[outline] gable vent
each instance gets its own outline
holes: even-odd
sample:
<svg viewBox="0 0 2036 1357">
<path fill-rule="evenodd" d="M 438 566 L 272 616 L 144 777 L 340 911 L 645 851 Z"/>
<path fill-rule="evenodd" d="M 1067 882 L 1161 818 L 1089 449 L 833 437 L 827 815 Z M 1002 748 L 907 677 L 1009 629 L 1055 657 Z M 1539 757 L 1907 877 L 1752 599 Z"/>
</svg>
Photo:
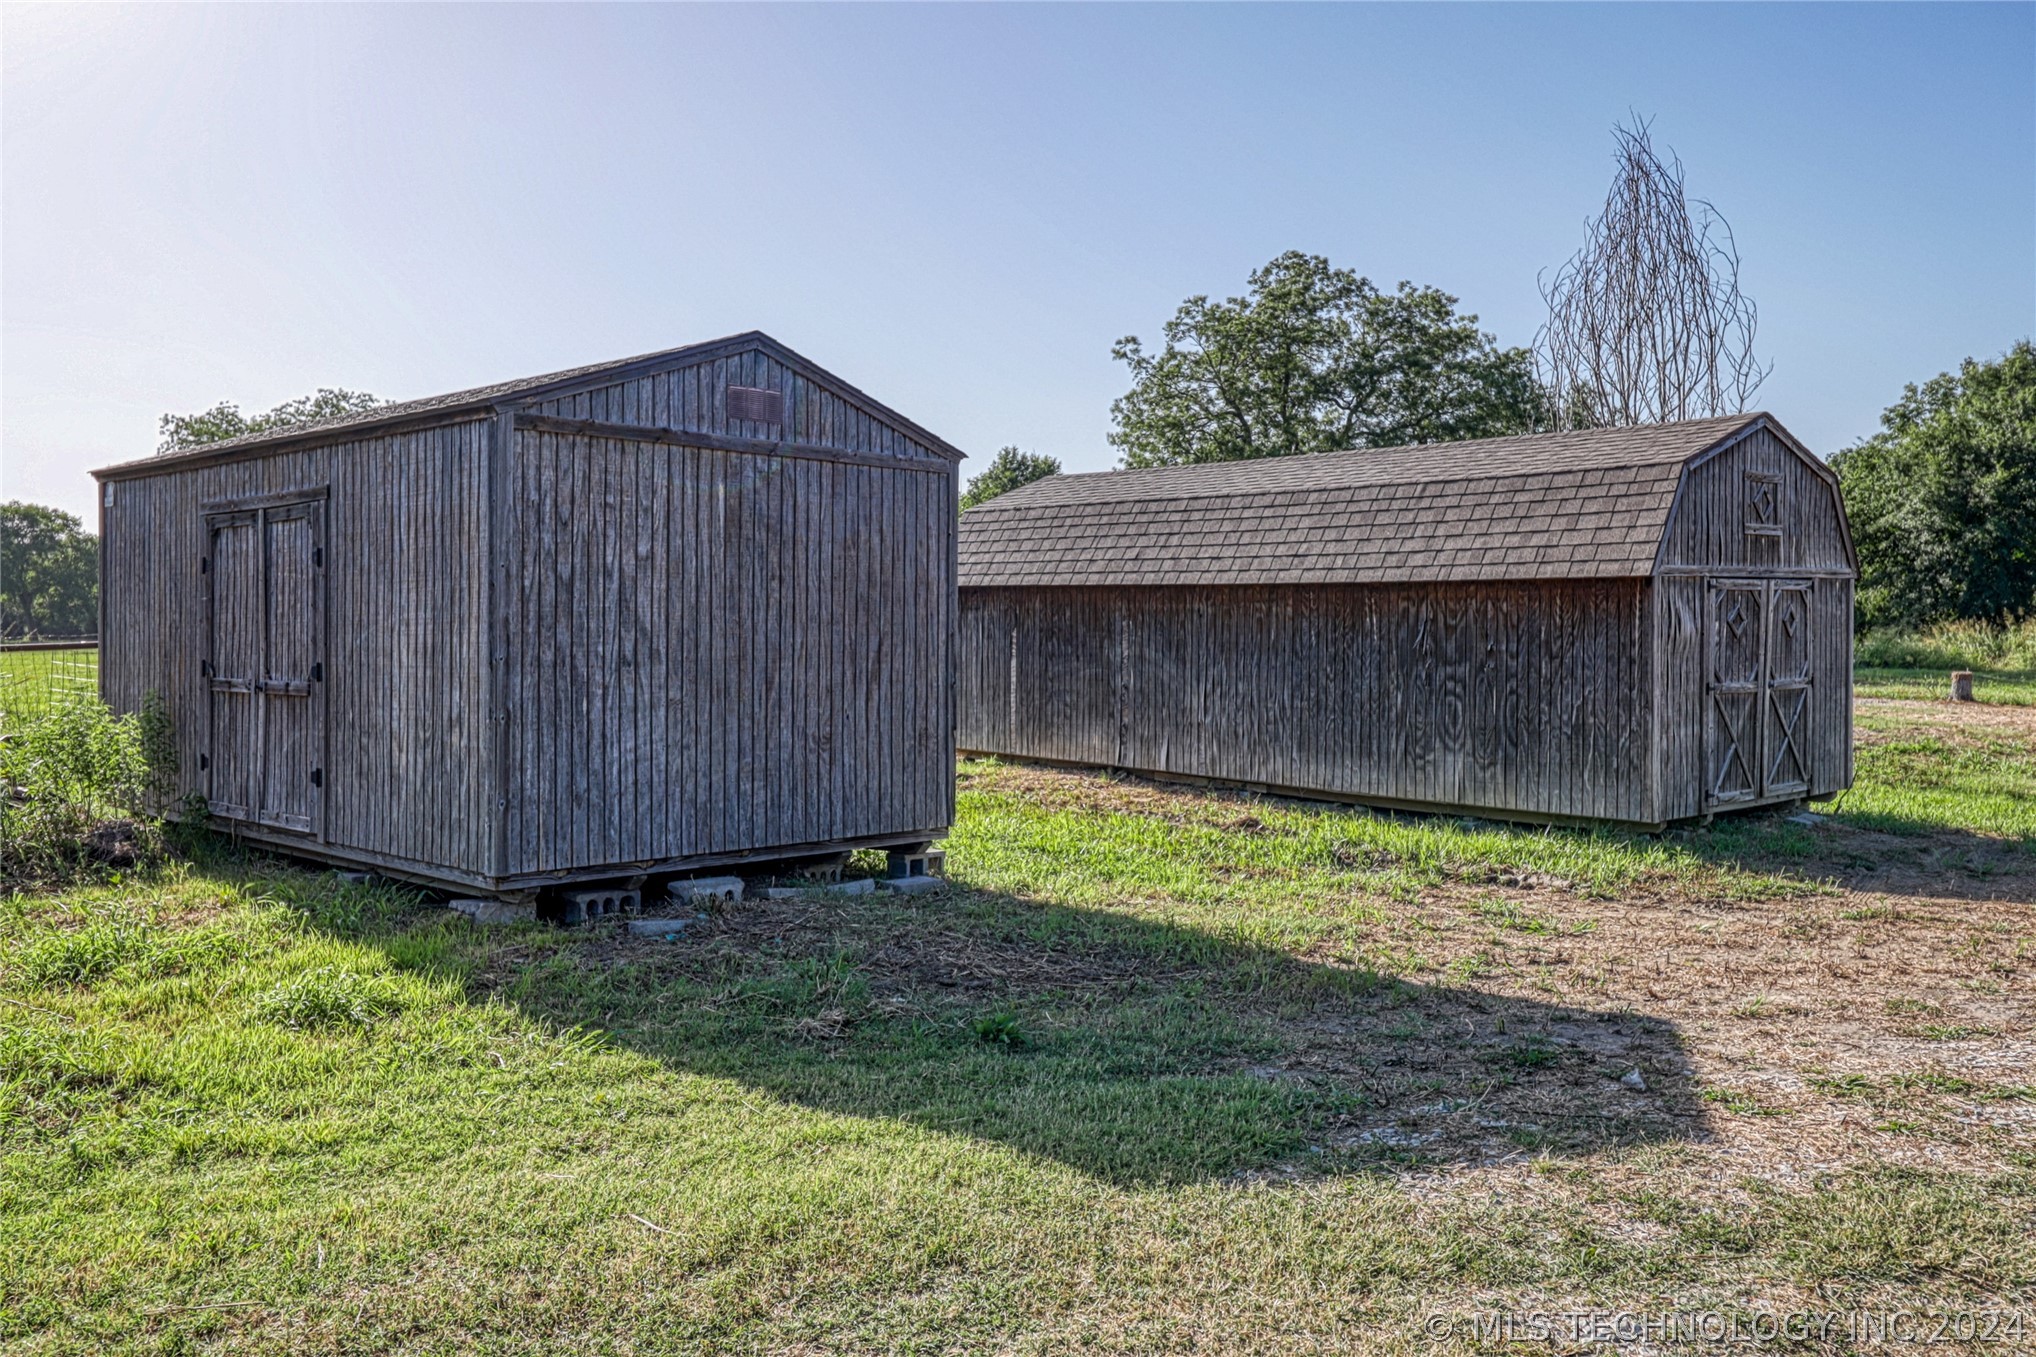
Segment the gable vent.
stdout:
<svg viewBox="0 0 2036 1357">
<path fill-rule="evenodd" d="M 783 394 L 777 390 L 730 385 L 726 389 L 726 409 L 728 417 L 733 420 L 743 420 L 781 425 L 783 417 Z"/>
</svg>

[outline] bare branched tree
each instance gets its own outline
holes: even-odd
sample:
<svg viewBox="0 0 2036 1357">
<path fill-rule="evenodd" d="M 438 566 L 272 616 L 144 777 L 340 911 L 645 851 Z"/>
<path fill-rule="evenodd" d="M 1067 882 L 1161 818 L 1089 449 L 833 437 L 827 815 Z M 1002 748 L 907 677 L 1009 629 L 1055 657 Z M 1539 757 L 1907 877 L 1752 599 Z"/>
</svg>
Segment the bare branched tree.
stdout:
<svg viewBox="0 0 2036 1357">
<path fill-rule="evenodd" d="M 1618 172 L 1601 215 L 1589 224 L 1585 246 L 1540 288 L 1550 311 L 1534 347 L 1553 428 L 1620 426 L 1742 412 L 1770 371 L 1753 354 L 1757 307 L 1739 290 L 1739 257 L 1730 227 L 1709 202 L 1687 198 L 1682 165 L 1671 150 L 1666 164 L 1653 150 L 1646 120 L 1616 128 Z"/>
</svg>

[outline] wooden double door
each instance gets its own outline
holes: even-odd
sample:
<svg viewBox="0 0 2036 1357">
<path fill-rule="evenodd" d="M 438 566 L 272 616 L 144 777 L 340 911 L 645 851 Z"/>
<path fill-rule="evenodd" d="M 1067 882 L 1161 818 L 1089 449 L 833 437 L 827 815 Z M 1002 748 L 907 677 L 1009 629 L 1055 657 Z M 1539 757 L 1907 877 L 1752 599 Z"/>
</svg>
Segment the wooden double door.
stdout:
<svg viewBox="0 0 2036 1357">
<path fill-rule="evenodd" d="M 1706 579 L 1704 737 L 1706 808 L 1804 795 L 1812 782 L 1810 723 L 1814 649 L 1811 640 L 1813 582 L 1807 580 L 1714 578 Z"/>
<path fill-rule="evenodd" d="M 323 500 L 307 500 L 213 513 L 206 517 L 207 548 L 202 568 L 207 582 L 208 643 L 204 672 L 209 695 L 207 742 L 202 761 L 211 812 L 216 816 L 304 834 L 318 835 L 323 829 L 325 720 Z"/>
</svg>

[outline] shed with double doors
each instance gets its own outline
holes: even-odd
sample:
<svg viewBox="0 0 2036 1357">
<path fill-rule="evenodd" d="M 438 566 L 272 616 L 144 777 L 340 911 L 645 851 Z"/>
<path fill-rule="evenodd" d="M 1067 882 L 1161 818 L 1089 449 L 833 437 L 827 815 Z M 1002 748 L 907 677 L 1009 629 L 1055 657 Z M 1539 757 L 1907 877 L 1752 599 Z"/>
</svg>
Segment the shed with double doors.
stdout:
<svg viewBox="0 0 2036 1357">
<path fill-rule="evenodd" d="M 911 848 L 942 836 L 952 820 L 957 449 L 766 336 L 755 334 L 402 404 L 103 469 L 101 482 L 102 694 L 115 709 L 134 710 L 154 691 L 170 715 L 183 789 L 202 794 L 216 820 L 246 838 L 303 855 L 421 881 L 511 895 L 549 885 L 869 847 Z"/>
<path fill-rule="evenodd" d="M 1464 811 L 1504 818 L 1619 821 L 1648 826 L 1745 807 L 1830 797 L 1852 781 L 1851 666 L 1855 560 L 1834 474 L 1765 413 L 1678 423 L 1048 478 L 992 499 L 961 518 L 959 745 L 964 751 L 1118 769 L 1394 807 Z"/>
</svg>

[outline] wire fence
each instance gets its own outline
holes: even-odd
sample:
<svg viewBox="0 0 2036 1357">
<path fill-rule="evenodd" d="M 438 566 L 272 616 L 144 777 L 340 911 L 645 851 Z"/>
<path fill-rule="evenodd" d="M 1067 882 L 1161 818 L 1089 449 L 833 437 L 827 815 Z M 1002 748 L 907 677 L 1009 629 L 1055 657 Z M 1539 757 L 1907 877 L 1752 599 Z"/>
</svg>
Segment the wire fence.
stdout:
<svg viewBox="0 0 2036 1357">
<path fill-rule="evenodd" d="M 76 699 L 97 697 L 98 689 L 98 647 L 95 641 L 0 644 L 0 728 L 30 720 Z"/>
</svg>

